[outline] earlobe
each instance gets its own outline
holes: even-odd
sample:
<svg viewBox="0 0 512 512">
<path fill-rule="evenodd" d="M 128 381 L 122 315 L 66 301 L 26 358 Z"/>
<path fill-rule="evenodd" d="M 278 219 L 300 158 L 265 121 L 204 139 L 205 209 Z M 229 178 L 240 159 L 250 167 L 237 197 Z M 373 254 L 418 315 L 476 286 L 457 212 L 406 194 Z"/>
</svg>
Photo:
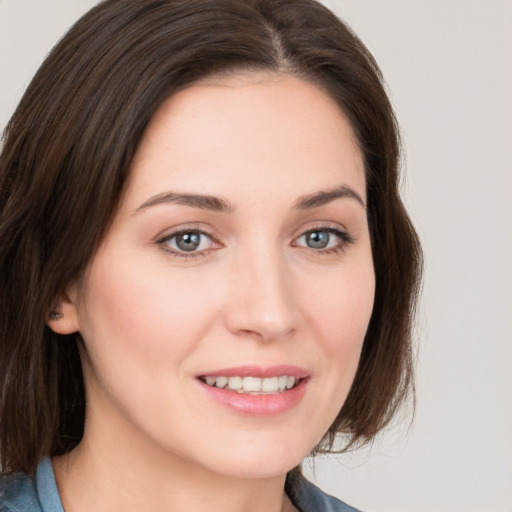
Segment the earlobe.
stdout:
<svg viewBox="0 0 512 512">
<path fill-rule="evenodd" d="M 47 316 L 46 323 L 53 331 L 59 334 L 71 334 L 77 332 L 80 328 L 77 309 L 74 302 L 70 299 L 67 293 L 52 311 Z"/>
</svg>

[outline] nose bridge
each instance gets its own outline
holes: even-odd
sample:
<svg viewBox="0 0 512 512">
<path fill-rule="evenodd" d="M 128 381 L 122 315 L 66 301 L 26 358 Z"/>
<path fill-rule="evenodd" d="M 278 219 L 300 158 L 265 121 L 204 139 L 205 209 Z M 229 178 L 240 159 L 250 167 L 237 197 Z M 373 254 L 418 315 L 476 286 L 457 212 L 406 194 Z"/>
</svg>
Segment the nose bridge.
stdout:
<svg viewBox="0 0 512 512">
<path fill-rule="evenodd" d="M 233 286 L 229 315 L 230 328 L 234 331 L 254 334 L 265 340 L 273 340 L 287 336 L 295 328 L 296 314 L 295 304 L 292 289 L 292 275 L 285 258 L 279 248 L 269 243 L 268 239 L 258 244 L 256 249 L 252 244 L 252 250 L 239 252 L 232 282 Z"/>
</svg>

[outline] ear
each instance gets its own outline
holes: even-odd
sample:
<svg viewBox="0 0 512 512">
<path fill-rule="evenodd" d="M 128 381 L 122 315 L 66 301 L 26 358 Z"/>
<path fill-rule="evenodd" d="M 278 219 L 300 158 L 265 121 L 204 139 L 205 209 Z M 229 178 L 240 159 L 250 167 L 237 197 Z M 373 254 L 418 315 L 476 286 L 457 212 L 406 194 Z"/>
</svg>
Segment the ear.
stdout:
<svg viewBox="0 0 512 512">
<path fill-rule="evenodd" d="M 47 325 L 55 332 L 59 334 L 71 334 L 79 331 L 80 325 L 77 304 L 77 296 L 75 287 L 73 286 L 69 293 L 65 293 L 57 303 L 55 307 L 48 314 L 46 320 Z"/>
</svg>

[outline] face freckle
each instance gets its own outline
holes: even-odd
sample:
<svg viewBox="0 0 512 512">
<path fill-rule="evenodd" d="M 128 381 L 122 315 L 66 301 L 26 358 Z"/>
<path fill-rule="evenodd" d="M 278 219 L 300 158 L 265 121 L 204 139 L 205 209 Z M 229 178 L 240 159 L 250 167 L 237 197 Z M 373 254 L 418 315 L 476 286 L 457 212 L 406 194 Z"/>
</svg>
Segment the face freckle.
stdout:
<svg viewBox="0 0 512 512">
<path fill-rule="evenodd" d="M 91 264 L 76 305 L 78 326 L 85 343 L 82 353 L 89 408 L 83 443 L 118 448 L 130 438 L 130 456 L 144 458 L 149 453 L 170 461 L 225 475 L 260 477 L 283 474 L 299 463 L 322 437 L 340 410 L 353 380 L 373 305 L 374 275 L 365 206 L 365 177 L 361 154 L 349 123 L 335 102 L 316 86 L 287 75 L 246 73 L 191 86 L 167 100 L 158 110 L 141 141 L 132 164 L 130 179 L 117 215 Z M 270 391 L 237 392 L 215 389 L 224 377 L 254 377 L 246 385 L 267 386 Z M 284 377 L 294 377 L 291 390 L 274 392 Z"/>
</svg>

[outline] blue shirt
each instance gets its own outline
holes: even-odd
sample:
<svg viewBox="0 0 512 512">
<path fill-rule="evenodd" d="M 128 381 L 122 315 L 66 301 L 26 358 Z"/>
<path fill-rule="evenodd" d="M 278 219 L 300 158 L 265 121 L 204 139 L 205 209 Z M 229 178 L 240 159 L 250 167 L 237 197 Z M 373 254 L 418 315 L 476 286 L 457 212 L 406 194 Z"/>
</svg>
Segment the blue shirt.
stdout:
<svg viewBox="0 0 512 512">
<path fill-rule="evenodd" d="M 39 463 L 34 478 L 21 474 L 12 475 L 0 478 L 0 512 L 64 512 L 60 499 L 50 458 L 45 458 Z M 287 478 L 286 487 L 286 492 L 296 507 L 302 512 L 360 512 L 337 499 L 324 493 L 317 487 L 300 475 Z"/>
</svg>

